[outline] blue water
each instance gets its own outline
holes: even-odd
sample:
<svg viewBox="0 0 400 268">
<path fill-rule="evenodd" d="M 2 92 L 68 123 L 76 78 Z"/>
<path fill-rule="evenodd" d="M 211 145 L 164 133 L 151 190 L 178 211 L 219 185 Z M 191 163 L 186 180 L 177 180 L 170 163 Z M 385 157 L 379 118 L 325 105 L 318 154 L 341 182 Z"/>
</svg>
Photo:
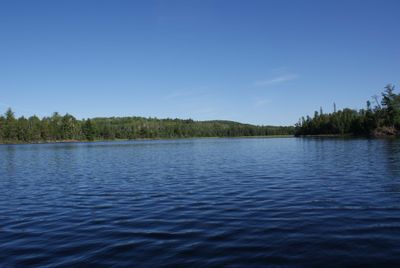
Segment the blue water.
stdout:
<svg viewBox="0 0 400 268">
<path fill-rule="evenodd" d="M 326 139 L 283 138 L 279 139 L 204 139 L 32 145 L 0 145 L 0 267 L 46 266 L 51 267 L 91 267 L 95 266 L 134 267 L 211 267 L 312 266 L 400 266 L 400 140 Z"/>
</svg>

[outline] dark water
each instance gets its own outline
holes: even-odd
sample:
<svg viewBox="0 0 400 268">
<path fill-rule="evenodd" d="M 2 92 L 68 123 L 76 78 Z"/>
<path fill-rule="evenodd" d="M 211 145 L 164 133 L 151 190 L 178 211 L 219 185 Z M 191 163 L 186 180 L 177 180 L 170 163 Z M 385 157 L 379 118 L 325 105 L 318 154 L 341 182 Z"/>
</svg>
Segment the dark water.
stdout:
<svg viewBox="0 0 400 268">
<path fill-rule="evenodd" d="M 389 140 L 289 139 L 203 139 L 168 141 L 152 141 L 0 146 L 0 267 L 44 266 L 79 267 L 108 266 L 153 267 L 163 266 L 180 267 L 200 267 L 223 266 L 233 267 L 290 266 L 400 266 L 400 140 Z"/>
</svg>

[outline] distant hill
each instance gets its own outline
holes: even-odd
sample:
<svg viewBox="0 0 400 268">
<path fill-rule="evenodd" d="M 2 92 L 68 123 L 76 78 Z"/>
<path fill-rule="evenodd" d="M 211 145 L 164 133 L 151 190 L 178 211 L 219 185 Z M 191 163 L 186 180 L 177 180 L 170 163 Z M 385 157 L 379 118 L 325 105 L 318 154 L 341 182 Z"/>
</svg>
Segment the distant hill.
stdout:
<svg viewBox="0 0 400 268">
<path fill-rule="evenodd" d="M 148 139 L 175 138 L 204 137 L 228 137 L 251 136 L 284 135 L 294 135 L 294 127 L 290 126 L 260 126 L 223 120 L 197 121 L 190 119 L 166 119 L 135 117 L 102 117 L 90 119 L 79 120 L 69 114 L 62 115 L 55 113 L 50 117 L 39 118 L 36 116 L 15 118 L 14 114 L 10 108 L 4 116 L 0 116 L 0 143 L 23 143 L 38 142 L 61 141 L 82 141 L 103 140 L 126 139 Z"/>
</svg>

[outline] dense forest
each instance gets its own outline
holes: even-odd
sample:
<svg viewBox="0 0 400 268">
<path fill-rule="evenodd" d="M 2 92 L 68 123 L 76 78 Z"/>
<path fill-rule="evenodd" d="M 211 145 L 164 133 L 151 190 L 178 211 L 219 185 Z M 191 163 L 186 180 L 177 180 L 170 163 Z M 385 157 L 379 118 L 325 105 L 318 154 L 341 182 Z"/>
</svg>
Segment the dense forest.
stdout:
<svg viewBox="0 0 400 268">
<path fill-rule="evenodd" d="M 339 135 L 374 136 L 398 136 L 400 133 L 400 95 L 394 92 L 395 86 L 389 84 L 384 89 L 380 97 L 374 95 L 373 106 L 371 101 L 367 101 L 365 109 L 355 110 L 347 108 L 342 110 L 337 111 L 334 103 L 334 113 L 324 113 L 321 107 L 320 112 L 316 111 L 313 118 L 309 116 L 302 118 L 296 125 L 295 136 L 310 135 L 327 135 L 334 134 Z"/>
<path fill-rule="evenodd" d="M 36 116 L 16 118 L 12 110 L 8 109 L 4 115 L 0 117 L 0 143 L 19 143 L 42 142 L 65 141 L 84 141 L 103 140 L 126 139 L 142 139 L 202 137 L 227 137 L 250 136 L 281 135 L 294 134 L 294 127 L 266 126 L 258 126 L 228 121 L 201 121 L 174 119 L 165 119 L 134 117 L 119 117 L 86 119 L 80 120 L 69 114 L 62 115 L 55 113 L 50 117 L 40 118 Z"/>
</svg>

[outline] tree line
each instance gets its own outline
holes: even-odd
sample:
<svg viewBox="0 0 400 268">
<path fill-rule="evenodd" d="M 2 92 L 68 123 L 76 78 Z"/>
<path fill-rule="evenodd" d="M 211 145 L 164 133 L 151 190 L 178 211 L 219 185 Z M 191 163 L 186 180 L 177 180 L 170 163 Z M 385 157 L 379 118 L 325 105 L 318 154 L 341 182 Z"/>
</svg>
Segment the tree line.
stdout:
<svg viewBox="0 0 400 268">
<path fill-rule="evenodd" d="M 294 127 L 280 126 L 259 126 L 229 121 L 196 121 L 189 119 L 185 120 L 179 119 L 165 119 L 134 117 L 117 117 L 85 119 L 80 120 L 69 114 L 61 115 L 55 112 L 52 116 L 40 118 L 36 116 L 32 116 L 28 118 L 22 117 L 16 118 L 14 112 L 9 108 L 2 117 L 0 115 L 0 143 L 21 143 L 42 142 L 65 141 L 83 141 L 104 140 L 127 139 L 142 139 L 202 137 L 227 137 L 250 136 L 283 135 L 294 135 Z"/>
<path fill-rule="evenodd" d="M 295 136 L 308 135 L 327 135 L 331 134 L 342 135 L 373 136 L 395 136 L 400 134 L 400 94 L 396 94 L 394 85 L 389 84 L 384 89 L 380 96 L 374 96 L 373 101 L 367 101 L 364 109 L 357 110 L 346 108 L 342 110 L 336 111 L 336 105 L 334 104 L 334 113 L 324 113 L 321 108 L 319 112 L 315 111 L 313 118 L 309 116 L 301 118 L 295 127 Z"/>
</svg>

